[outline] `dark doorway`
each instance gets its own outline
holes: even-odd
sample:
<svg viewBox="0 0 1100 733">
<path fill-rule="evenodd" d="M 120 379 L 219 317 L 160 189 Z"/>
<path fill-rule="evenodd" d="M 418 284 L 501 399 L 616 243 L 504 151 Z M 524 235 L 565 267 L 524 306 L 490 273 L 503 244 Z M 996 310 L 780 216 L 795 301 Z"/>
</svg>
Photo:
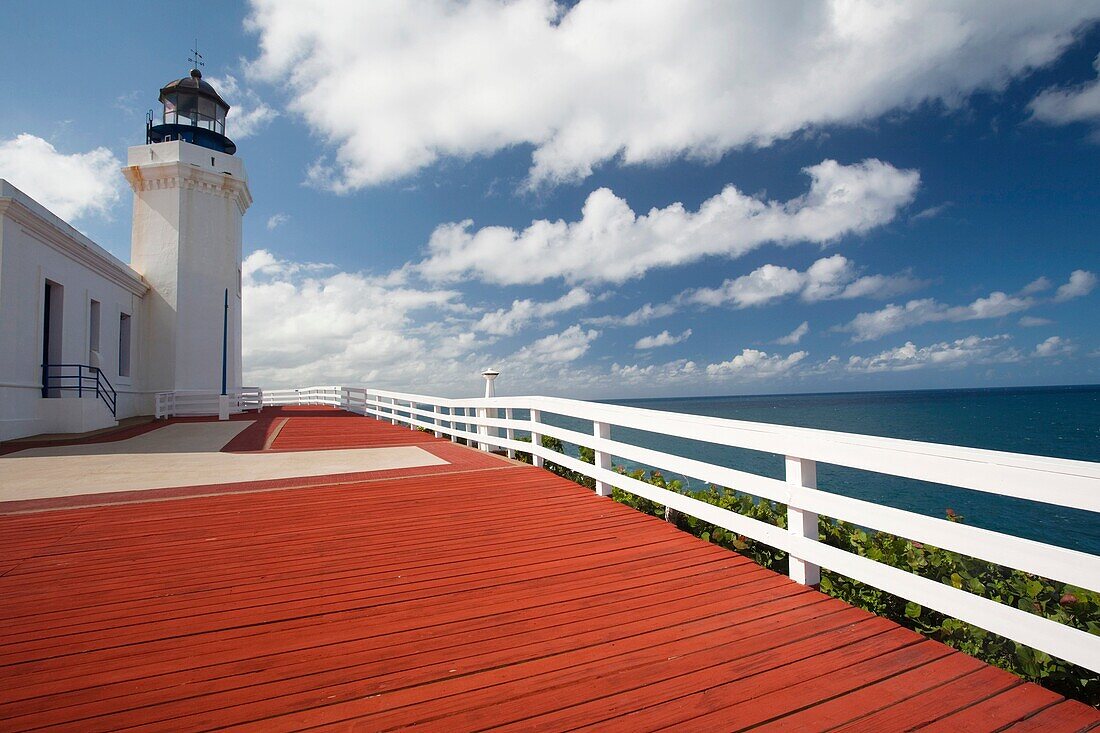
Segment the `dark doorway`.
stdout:
<svg viewBox="0 0 1100 733">
<path fill-rule="evenodd" d="M 44 291 L 42 365 L 62 364 L 63 287 L 57 283 L 46 280 Z M 56 397 L 61 396 L 61 390 L 56 388 L 47 389 L 46 368 L 43 366 L 43 397 Z M 57 369 L 52 373 L 59 373 Z"/>
</svg>

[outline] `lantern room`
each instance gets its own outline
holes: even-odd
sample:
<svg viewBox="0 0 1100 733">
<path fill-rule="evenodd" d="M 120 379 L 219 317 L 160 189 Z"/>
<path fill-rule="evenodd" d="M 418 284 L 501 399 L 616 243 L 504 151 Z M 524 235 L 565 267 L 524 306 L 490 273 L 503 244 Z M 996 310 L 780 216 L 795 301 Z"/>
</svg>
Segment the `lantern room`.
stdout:
<svg viewBox="0 0 1100 733">
<path fill-rule="evenodd" d="M 236 152 L 236 146 L 225 134 L 225 120 L 230 107 L 209 83 L 203 80 L 199 69 L 192 69 L 189 76 L 168 83 L 160 91 L 159 101 L 164 105 L 160 123 L 150 113 L 147 123 L 147 143 L 155 143 L 180 140 L 231 155 Z"/>
</svg>

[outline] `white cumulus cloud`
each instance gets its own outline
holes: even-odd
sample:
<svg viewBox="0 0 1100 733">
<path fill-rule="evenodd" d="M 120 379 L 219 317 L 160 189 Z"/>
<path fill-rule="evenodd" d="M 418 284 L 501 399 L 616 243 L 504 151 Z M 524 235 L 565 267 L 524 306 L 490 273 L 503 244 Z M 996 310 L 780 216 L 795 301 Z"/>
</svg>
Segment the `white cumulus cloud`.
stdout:
<svg viewBox="0 0 1100 733">
<path fill-rule="evenodd" d="M 726 280 L 719 288 L 702 288 L 686 292 L 680 296 L 682 301 L 707 306 L 729 305 L 738 309 L 764 305 L 797 293 L 806 303 L 833 299 L 878 298 L 884 299 L 922 287 L 924 283 L 905 274 L 859 276 L 855 264 L 839 254 L 817 260 L 804 272 L 771 264 L 765 265 L 744 276 Z"/>
<path fill-rule="evenodd" d="M 1009 335 L 1000 335 L 989 337 L 972 336 L 948 342 L 941 342 L 919 348 L 912 341 L 869 357 L 851 356 L 846 365 L 847 370 L 863 372 L 904 371 L 921 369 L 932 366 L 960 368 L 975 363 L 1015 361 L 1021 358 L 1015 350 L 1005 348 Z"/>
<path fill-rule="evenodd" d="M 787 335 L 776 340 L 775 343 L 781 345 L 797 345 L 801 340 L 810 330 L 808 322 L 804 321 L 797 327 Z"/>
<path fill-rule="evenodd" d="M 654 319 L 666 317 L 675 313 L 680 309 L 675 303 L 666 303 L 655 305 L 647 303 L 624 316 L 608 315 L 584 319 L 583 323 L 600 326 L 635 326 L 644 324 Z"/>
<path fill-rule="evenodd" d="M 1036 303 L 1029 297 L 1008 295 L 997 290 L 986 297 L 977 299 L 968 305 L 958 306 L 948 306 L 932 298 L 911 300 L 903 305 L 890 304 L 877 311 L 860 313 L 848 324 L 839 330 L 853 332 L 853 341 L 858 342 L 872 340 L 918 325 L 934 322 L 957 322 L 996 318 L 1028 309 Z"/>
<path fill-rule="evenodd" d="M 207 77 L 206 79 L 231 107 L 226 122 L 226 135 L 235 141 L 255 135 L 279 115 L 277 111 L 262 100 L 254 90 L 242 86 L 234 75 L 227 75 L 223 77 Z"/>
<path fill-rule="evenodd" d="M 99 147 L 87 152 L 66 154 L 57 150 L 49 141 L 24 132 L 11 139 L 0 139 L 0 178 L 5 179 L 65 221 L 73 221 L 91 216 L 108 217 L 113 206 L 120 200 L 122 178 L 119 171 L 122 164 L 108 148 Z"/>
<path fill-rule="evenodd" d="M 1100 54 L 1094 61 L 1094 67 L 1097 71 L 1098 78 L 1075 87 L 1061 88 L 1049 88 L 1041 92 L 1029 105 L 1033 118 L 1046 123 L 1058 125 L 1077 122 L 1100 123 Z"/>
<path fill-rule="evenodd" d="M 529 299 L 515 299 L 509 308 L 502 308 L 486 314 L 474 325 L 474 330 L 497 335 L 512 335 L 532 322 L 542 320 L 554 315 L 584 306 L 592 302 L 593 296 L 586 290 L 577 286 L 554 301 L 540 302 Z"/>
<path fill-rule="evenodd" d="M 1035 347 L 1034 355 L 1041 358 L 1046 358 L 1067 355 L 1073 352 L 1075 348 L 1071 342 L 1058 336 L 1051 336 L 1040 343 Z"/>
<path fill-rule="evenodd" d="M 1023 288 L 1021 289 L 1020 294 L 1025 295 L 1032 295 L 1049 290 L 1052 286 L 1051 281 L 1046 276 L 1042 276 L 1029 283 Z"/>
<path fill-rule="evenodd" d="M 744 194 L 732 185 L 703 203 L 694 213 L 677 203 L 639 215 L 609 189 L 601 188 L 588 195 L 580 219 L 574 222 L 538 220 L 523 230 L 491 225 L 474 231 L 472 220 L 442 225 L 431 234 L 427 258 L 415 268 L 430 281 L 452 281 L 468 277 L 499 284 L 526 284 L 559 277 L 569 282 L 621 282 L 642 276 L 652 269 L 682 265 L 709 256 L 738 257 L 769 242 L 788 246 L 800 242 L 827 244 L 843 236 L 863 233 L 894 220 L 899 210 L 911 201 L 920 183 L 917 171 L 901 170 L 879 160 L 869 159 L 849 166 L 828 159 L 804 170 L 812 182 L 806 194 L 785 202 L 767 201 Z"/>
<path fill-rule="evenodd" d="M 1018 294 L 1010 295 L 998 290 L 967 305 L 949 306 L 931 298 L 911 300 L 903 305 L 890 304 L 877 311 L 860 313 L 850 322 L 836 330 L 853 332 L 853 341 L 868 341 L 918 325 L 935 322 L 957 322 L 998 318 L 1029 309 L 1043 301 L 1036 299 L 1035 294 L 1048 290 L 1052 285 L 1047 278 L 1041 277 L 1025 286 Z M 1074 270 L 1067 282 L 1057 289 L 1053 301 L 1062 302 L 1087 295 L 1096 287 L 1098 279 L 1094 273 L 1084 270 Z M 1043 325 L 1044 319 L 1025 318 L 1020 321 L 1021 326 Z"/>
<path fill-rule="evenodd" d="M 512 360 L 533 364 L 573 362 L 583 356 L 588 350 L 590 345 L 599 335 L 599 331 L 591 329 L 585 330 L 578 325 L 574 325 L 561 332 L 541 338 L 522 348 L 513 355 Z"/>
<path fill-rule="evenodd" d="M 419 383 L 439 383 L 449 365 L 434 349 L 447 335 L 417 326 L 417 313 L 445 313 L 455 307 L 459 295 L 456 291 L 416 289 L 365 274 L 335 271 L 330 265 L 285 261 L 263 249 L 246 256 L 243 265 L 243 358 L 246 382 L 272 387 L 297 386 L 321 383 L 373 384 L 407 388 Z M 467 342 L 467 351 L 477 346 Z"/>
<path fill-rule="evenodd" d="M 680 359 L 662 364 L 638 365 L 639 364 L 624 365 L 613 363 L 609 372 L 617 384 L 640 385 L 651 387 L 656 384 L 671 384 L 698 381 L 706 378 L 705 374 L 693 360 Z"/>
<path fill-rule="evenodd" d="M 717 288 L 701 288 L 685 290 L 668 302 L 656 305 L 648 303 L 624 316 L 603 316 L 585 319 L 586 324 L 607 326 L 635 326 L 676 313 L 686 305 L 709 307 L 725 306 L 738 309 L 766 305 L 797 294 L 806 303 L 837 299 L 872 298 L 884 299 L 922 287 L 926 283 L 904 273 L 893 275 L 859 275 L 859 270 L 853 262 L 839 254 L 817 260 L 805 271 L 770 264 L 762 266 L 743 276 L 726 280 Z"/>
<path fill-rule="evenodd" d="M 290 215 L 281 212 L 279 212 L 269 217 L 266 223 L 266 227 L 268 231 L 272 231 L 286 223 L 290 220 Z"/>
<path fill-rule="evenodd" d="M 582 0 L 571 6 L 551 0 L 470 1 L 253 0 L 248 25 L 259 37 L 260 53 L 249 68 L 255 77 L 286 86 L 292 108 L 327 145 L 331 155 L 313 166 L 312 181 L 343 192 L 409 175 L 444 157 L 469 158 L 523 145 L 533 146 L 530 184 L 578 180 L 604 162 L 657 163 L 680 157 L 710 161 L 739 146 L 766 146 L 808 128 L 856 124 L 933 100 L 955 106 L 976 90 L 1000 90 L 1014 77 L 1054 61 L 1098 12 L 1089 2 L 1009 0 L 992 12 L 985 1 L 877 3 L 836 0 L 789 6 L 783 3 L 645 2 L 634 0 Z"/>
<path fill-rule="evenodd" d="M 1076 270 L 1071 273 L 1068 281 L 1057 289 L 1054 300 L 1058 302 L 1062 302 L 1087 295 L 1096 287 L 1098 280 L 1097 276 L 1093 272 L 1082 270 Z"/>
<path fill-rule="evenodd" d="M 647 350 L 677 344 L 687 340 L 692 334 L 692 330 L 688 328 L 678 335 L 673 335 L 667 329 L 656 335 L 640 338 L 635 344 L 634 348 L 638 350 Z"/>
<path fill-rule="evenodd" d="M 705 367 L 705 372 L 708 377 L 719 378 L 736 376 L 751 377 L 766 377 L 779 375 L 789 372 L 804 360 L 809 353 L 805 351 L 796 351 L 785 357 L 778 354 L 769 354 L 763 351 L 746 348 L 739 354 L 726 361 L 710 364 Z"/>
</svg>

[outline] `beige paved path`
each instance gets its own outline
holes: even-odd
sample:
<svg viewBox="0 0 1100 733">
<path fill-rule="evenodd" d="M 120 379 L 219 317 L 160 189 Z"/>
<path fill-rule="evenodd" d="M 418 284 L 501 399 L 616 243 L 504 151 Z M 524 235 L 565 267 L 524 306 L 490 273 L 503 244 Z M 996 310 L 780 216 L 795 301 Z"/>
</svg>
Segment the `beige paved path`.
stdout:
<svg viewBox="0 0 1100 733">
<path fill-rule="evenodd" d="M 220 453 L 221 447 L 252 423 L 247 421 L 173 424 L 123 441 L 95 444 L 33 448 L 0 457 L 0 501 L 46 498 L 95 493 L 241 482 L 443 465 L 446 461 L 416 446 L 273 453 Z"/>
</svg>

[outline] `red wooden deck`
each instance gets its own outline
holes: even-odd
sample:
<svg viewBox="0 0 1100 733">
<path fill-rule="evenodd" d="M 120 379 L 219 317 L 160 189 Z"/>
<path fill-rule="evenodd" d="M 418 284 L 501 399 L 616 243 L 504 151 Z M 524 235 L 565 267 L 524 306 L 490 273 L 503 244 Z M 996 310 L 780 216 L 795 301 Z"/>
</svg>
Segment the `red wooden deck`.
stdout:
<svg viewBox="0 0 1100 733">
<path fill-rule="evenodd" d="M 1100 725 L 1099 713 L 814 591 L 543 471 L 372 420 L 290 410 L 269 449 L 290 450 L 416 443 L 453 462 L 447 467 L 285 481 L 277 487 L 240 485 L 201 495 L 120 496 L 110 505 L 0 515 L 0 730 L 205 730 L 226 727 L 264 732 L 308 729 L 382 731 L 406 726 L 424 730 L 908 730 L 1084 731 Z"/>
</svg>

